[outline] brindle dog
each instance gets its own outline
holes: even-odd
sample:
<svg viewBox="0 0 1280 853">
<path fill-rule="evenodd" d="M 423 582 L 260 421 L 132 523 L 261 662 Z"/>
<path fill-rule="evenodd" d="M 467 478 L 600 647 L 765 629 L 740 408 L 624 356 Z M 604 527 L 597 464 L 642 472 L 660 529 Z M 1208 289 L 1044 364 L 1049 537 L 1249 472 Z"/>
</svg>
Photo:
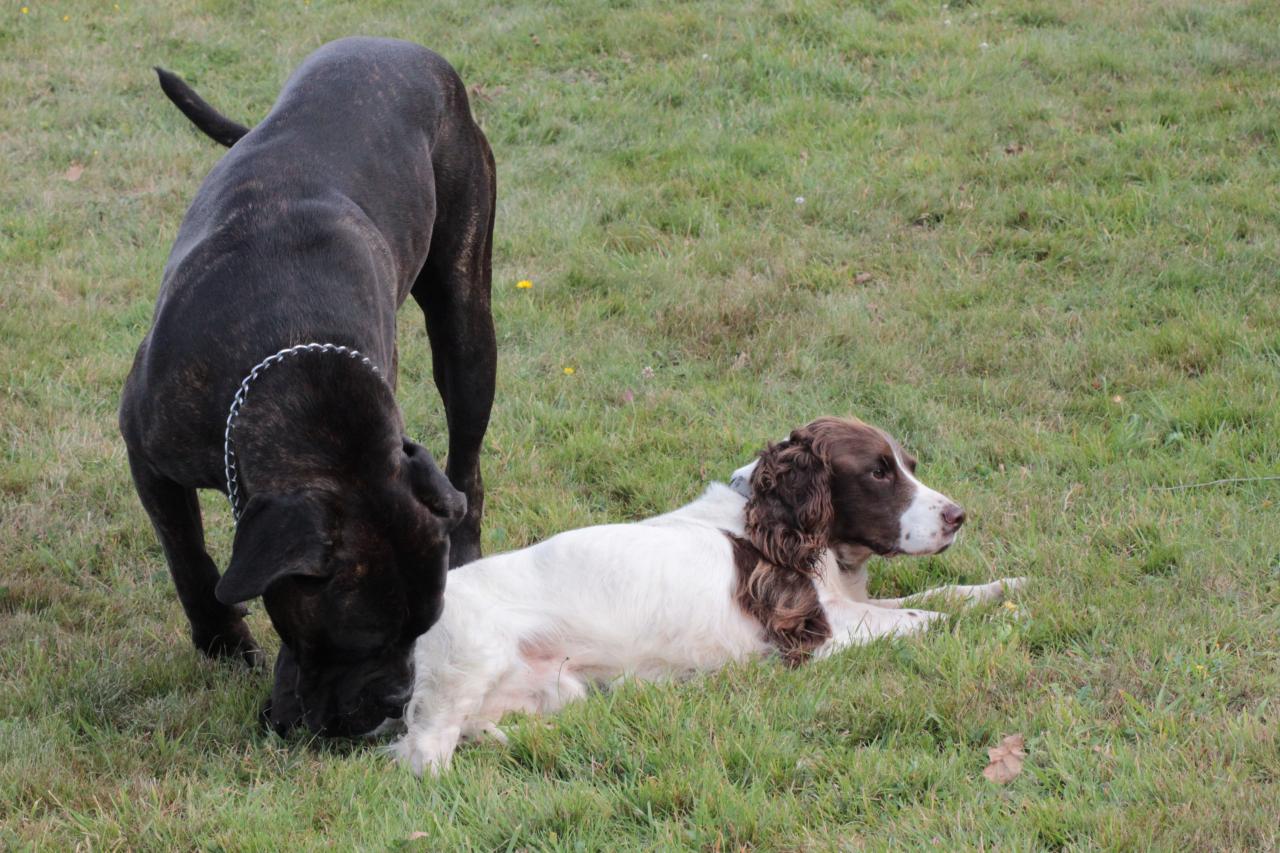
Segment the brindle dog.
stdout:
<svg viewBox="0 0 1280 853">
<path fill-rule="evenodd" d="M 400 714 L 411 687 L 410 649 L 439 616 L 447 569 L 478 558 L 483 489 L 478 458 L 493 401 L 496 355 L 489 296 L 496 168 L 487 141 L 472 118 L 464 85 L 444 59 L 419 45 L 387 39 L 352 38 L 330 43 L 312 54 L 290 78 L 270 114 L 251 131 L 219 114 L 179 79 L 157 68 L 166 94 L 203 132 L 230 148 L 197 191 L 167 262 L 152 324 L 125 384 L 119 419 L 135 484 L 164 550 L 196 647 L 207 655 L 257 661 L 261 654 L 243 619 L 245 601 L 260 595 L 283 642 L 266 717 L 281 732 L 301 723 L 321 735 L 356 735 Z M 411 295 L 425 313 L 435 381 L 443 400 L 449 432 L 448 467 L 443 474 L 424 448 L 405 437 L 403 418 L 395 400 L 397 308 Z M 196 489 L 228 490 L 223 435 L 233 397 L 250 370 L 277 351 L 312 342 L 346 348 L 297 350 L 259 373 L 234 423 L 233 507 L 241 510 L 229 567 L 221 578 L 205 547 Z"/>
</svg>

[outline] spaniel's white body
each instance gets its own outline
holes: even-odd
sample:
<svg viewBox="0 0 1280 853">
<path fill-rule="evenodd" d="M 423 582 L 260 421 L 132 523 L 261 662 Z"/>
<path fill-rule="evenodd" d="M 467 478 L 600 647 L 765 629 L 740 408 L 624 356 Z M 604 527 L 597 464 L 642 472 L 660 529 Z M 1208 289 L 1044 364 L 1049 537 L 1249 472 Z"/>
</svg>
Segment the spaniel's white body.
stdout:
<svg viewBox="0 0 1280 853">
<path fill-rule="evenodd" d="M 584 695 L 589 685 L 605 685 L 621 677 L 663 679 L 718 669 L 727 663 L 771 653 L 760 626 L 735 600 L 736 569 L 729 533 L 743 535 L 745 497 L 726 486 L 714 483 L 697 501 L 673 512 L 637 523 L 598 526 L 566 532 L 528 548 L 483 559 L 449 573 L 443 617 L 415 646 L 415 688 L 404 718 L 408 729 L 393 750 L 418 773 L 447 766 L 459 740 L 484 734 L 502 738 L 495 724 L 509 711 L 549 713 Z M 902 600 L 869 602 L 863 564 L 871 552 L 847 548 L 840 554 L 828 549 L 820 560 L 813 580 L 833 634 L 816 652 L 817 656 L 872 638 L 920 631 L 941 614 L 901 608 Z M 999 599 L 1008 581 L 973 587 L 949 587 L 935 592 L 975 601 Z"/>
</svg>

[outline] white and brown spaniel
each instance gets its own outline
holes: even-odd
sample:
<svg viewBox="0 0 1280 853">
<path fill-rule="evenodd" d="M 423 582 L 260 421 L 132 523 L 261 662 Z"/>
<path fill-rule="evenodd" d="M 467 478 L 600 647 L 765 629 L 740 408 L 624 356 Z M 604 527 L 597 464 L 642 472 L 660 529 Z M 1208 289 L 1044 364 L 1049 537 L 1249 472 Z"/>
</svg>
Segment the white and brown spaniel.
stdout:
<svg viewBox="0 0 1280 853">
<path fill-rule="evenodd" d="M 917 633 L 943 614 L 903 607 L 907 599 L 868 599 L 865 562 L 872 555 L 933 555 L 951 546 L 965 518 L 962 508 L 915 478 L 915 460 L 884 432 L 854 419 L 822 418 L 766 448 L 755 462 L 735 472 L 734 487 L 713 483 L 699 499 L 671 513 L 636 523 L 597 526 L 565 532 L 532 547 L 483 559 L 449 573 L 442 619 L 415 644 L 415 688 L 405 715 L 407 731 L 392 750 L 417 773 L 446 768 L 460 739 L 487 735 L 506 740 L 495 724 L 509 711 L 548 713 L 618 678 L 662 679 L 715 670 L 732 661 L 775 653 L 792 666 L 877 637 Z M 966 602 L 997 601 L 1022 579 L 1006 579 L 982 585 L 940 587 L 915 597 L 939 594 Z"/>
</svg>

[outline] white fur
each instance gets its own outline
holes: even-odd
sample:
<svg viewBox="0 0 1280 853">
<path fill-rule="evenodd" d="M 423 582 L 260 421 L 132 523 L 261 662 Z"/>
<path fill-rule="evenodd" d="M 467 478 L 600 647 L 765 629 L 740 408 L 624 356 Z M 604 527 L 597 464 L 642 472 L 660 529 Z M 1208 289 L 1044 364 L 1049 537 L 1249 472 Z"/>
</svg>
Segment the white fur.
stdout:
<svg viewBox="0 0 1280 853">
<path fill-rule="evenodd" d="M 951 503 L 950 499 L 920 482 L 905 464 L 899 452 L 895 447 L 894 455 L 899 474 L 916 487 L 913 497 L 900 519 L 900 533 L 897 547 L 902 554 L 915 555 L 932 554 L 951 544 L 959 531 L 948 531 L 943 527 L 942 510 Z"/>
<path fill-rule="evenodd" d="M 506 740 L 496 725 L 506 712 L 550 713 L 585 694 L 591 685 L 606 685 L 621 677 L 664 679 L 715 670 L 728 662 L 770 654 L 759 625 L 734 601 L 736 570 L 727 532 L 743 534 L 745 497 L 725 486 L 715 483 L 697 500 L 674 512 L 636 523 L 598 526 L 566 532 L 528 548 L 486 558 L 449 573 L 443 617 L 415 646 L 415 690 L 406 711 L 407 732 L 392 748 L 418 774 L 446 769 L 459 740 L 484 736 Z M 854 549 L 840 555 L 828 550 L 822 558 L 815 582 L 834 636 L 817 651 L 818 657 L 877 637 L 917 633 L 942 614 L 901 608 L 902 600 L 875 602 L 866 599 L 864 562 L 870 553 Z M 978 587 L 951 587 L 947 593 L 976 600 L 998 599 L 1005 587 L 999 582 Z"/>
</svg>

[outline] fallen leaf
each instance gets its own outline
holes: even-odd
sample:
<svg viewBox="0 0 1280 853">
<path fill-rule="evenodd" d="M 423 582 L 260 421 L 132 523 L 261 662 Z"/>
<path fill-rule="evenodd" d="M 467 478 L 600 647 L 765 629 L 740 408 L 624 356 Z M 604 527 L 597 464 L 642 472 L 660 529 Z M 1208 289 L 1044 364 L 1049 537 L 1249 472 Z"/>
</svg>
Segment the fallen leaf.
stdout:
<svg viewBox="0 0 1280 853">
<path fill-rule="evenodd" d="M 873 274 L 869 272 L 860 272 L 854 276 L 854 283 L 859 285 L 869 283 L 873 278 Z"/>
<path fill-rule="evenodd" d="M 415 831 L 408 836 L 407 840 L 411 841 L 429 837 L 429 835 L 427 832 L 419 831 Z"/>
<path fill-rule="evenodd" d="M 79 180 L 83 173 L 85 168 L 82 164 L 73 162 L 64 174 L 64 179 L 69 182 L 75 182 Z"/>
<path fill-rule="evenodd" d="M 1024 748 L 1024 735 L 1016 734 L 1005 737 L 998 746 L 988 749 L 990 764 L 983 770 L 983 776 L 989 780 L 998 784 L 1007 784 L 1021 773 L 1024 759 L 1026 755 Z"/>
</svg>

